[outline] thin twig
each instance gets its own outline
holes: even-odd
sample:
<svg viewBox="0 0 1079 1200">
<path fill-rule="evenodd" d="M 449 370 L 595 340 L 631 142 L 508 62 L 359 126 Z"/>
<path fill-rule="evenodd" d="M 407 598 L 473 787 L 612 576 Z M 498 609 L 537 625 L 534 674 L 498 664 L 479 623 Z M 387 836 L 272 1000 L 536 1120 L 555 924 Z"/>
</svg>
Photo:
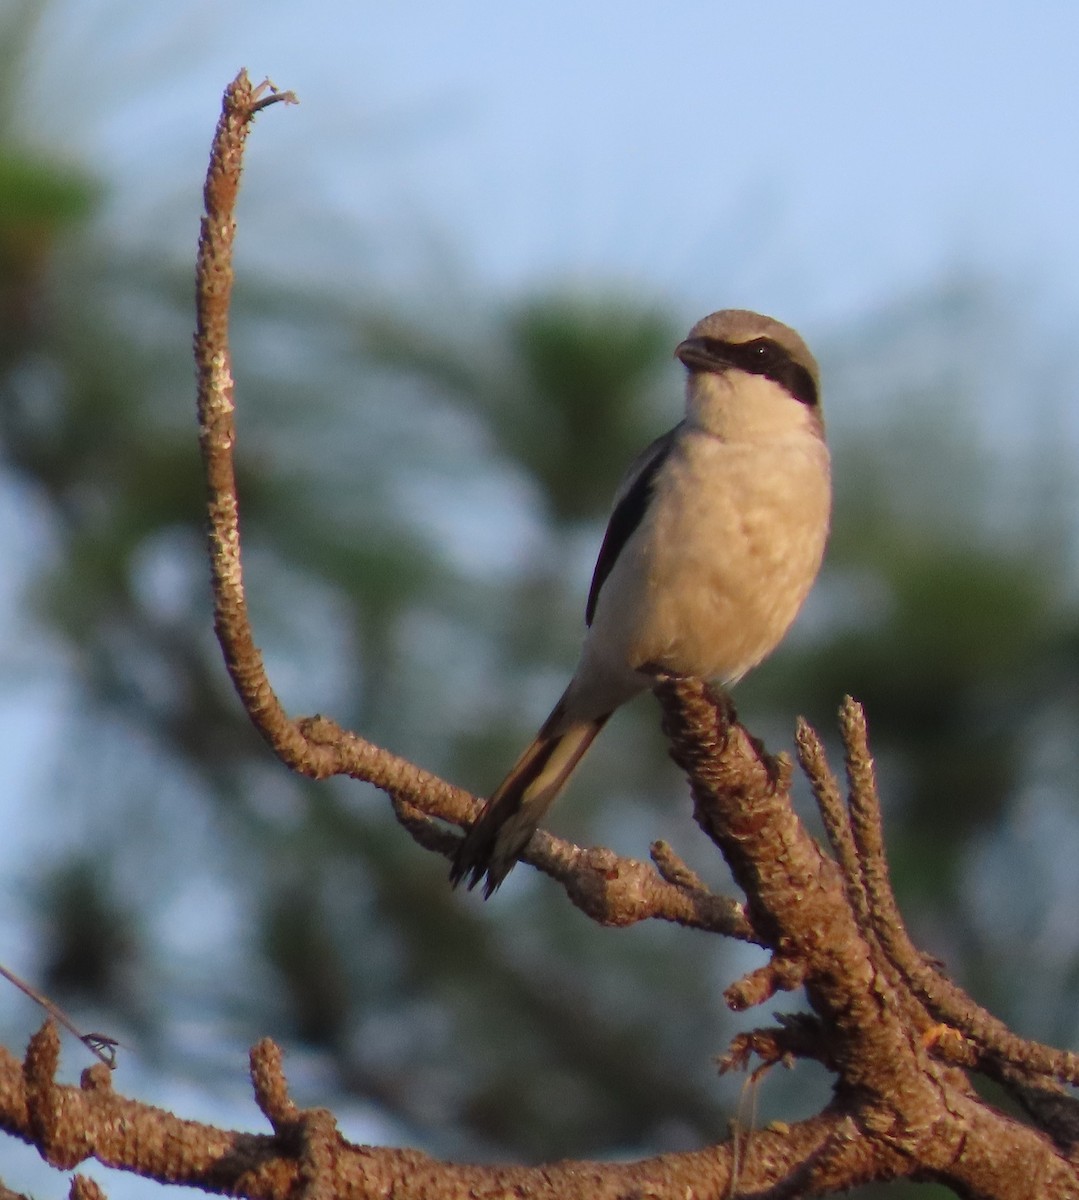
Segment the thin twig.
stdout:
<svg viewBox="0 0 1079 1200">
<path fill-rule="evenodd" d="M 112 1070 L 116 1067 L 116 1049 L 120 1045 L 119 1041 L 108 1036 L 95 1032 L 83 1034 L 68 1015 L 50 998 L 0 963 L 0 974 L 37 1004 L 82 1043 L 103 1063 Z"/>
<path fill-rule="evenodd" d="M 936 1019 L 954 1027 L 989 1053 L 1029 1073 L 1043 1075 L 1079 1086 L 1079 1055 L 1020 1037 L 938 970 L 932 968 L 911 940 L 892 890 L 885 855 L 882 818 L 864 711 L 854 699 L 846 697 L 840 711 L 840 727 L 846 753 L 851 823 L 873 919 L 873 927 L 882 948 L 909 988 Z"/>
<path fill-rule="evenodd" d="M 683 860 L 665 840 L 656 840 L 650 847 L 650 857 L 663 878 L 668 882 L 680 887 L 697 892 L 705 892 L 709 890 L 701 878 Z"/>
<path fill-rule="evenodd" d="M 799 719 L 796 731 L 796 743 L 799 762 L 812 788 L 831 845 L 843 877 L 848 902 L 874 964 L 888 979 L 913 1028 L 922 1033 L 932 1025 L 932 1019 L 905 981 L 902 972 L 891 960 L 878 935 L 876 910 L 867 885 L 867 871 L 873 874 L 873 867 L 868 867 L 854 832 L 851 813 L 853 802 L 844 803 L 836 780 L 828 764 L 823 745 L 817 733 L 803 719 Z M 865 773 L 860 771 L 857 778 L 861 784 Z"/>
<path fill-rule="evenodd" d="M 837 782 L 828 765 L 823 745 L 816 731 L 803 719 L 799 718 L 796 728 L 796 746 L 799 764 L 810 785 L 818 805 L 829 841 L 844 877 L 848 898 L 860 926 L 866 928 L 871 927 L 870 905 L 862 880 L 857 850 L 851 830 L 847 808 L 842 799 Z"/>
</svg>

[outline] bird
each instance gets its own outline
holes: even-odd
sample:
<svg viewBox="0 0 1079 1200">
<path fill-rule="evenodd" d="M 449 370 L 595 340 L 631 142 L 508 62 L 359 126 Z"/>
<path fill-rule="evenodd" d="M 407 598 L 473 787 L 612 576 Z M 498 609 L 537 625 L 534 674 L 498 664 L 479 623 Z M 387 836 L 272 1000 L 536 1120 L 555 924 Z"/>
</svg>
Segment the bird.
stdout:
<svg viewBox="0 0 1079 1200">
<path fill-rule="evenodd" d="M 697 322 L 673 352 L 686 369 L 684 419 L 653 442 L 632 462 L 617 491 L 595 565 L 585 610 L 586 631 L 573 678 L 536 735 L 490 798 L 457 846 L 450 873 L 452 886 L 483 884 L 488 899 L 516 863 L 538 825 L 613 712 L 664 676 L 698 677 L 730 687 L 772 652 L 793 623 L 819 572 L 828 536 L 831 507 L 831 470 L 821 408 L 819 367 L 797 331 L 770 317 L 740 308 L 714 312 Z"/>
</svg>

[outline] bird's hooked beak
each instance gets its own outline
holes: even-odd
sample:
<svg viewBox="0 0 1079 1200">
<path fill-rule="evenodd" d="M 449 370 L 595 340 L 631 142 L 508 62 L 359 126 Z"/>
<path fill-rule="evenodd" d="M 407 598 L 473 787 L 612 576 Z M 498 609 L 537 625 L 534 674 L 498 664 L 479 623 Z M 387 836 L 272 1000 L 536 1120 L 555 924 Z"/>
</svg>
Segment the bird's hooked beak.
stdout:
<svg viewBox="0 0 1079 1200">
<path fill-rule="evenodd" d="M 691 337 L 684 340 L 675 348 L 674 355 L 691 371 L 721 373 L 727 370 L 733 365 L 730 359 L 722 351 L 723 343 L 712 338 L 698 337 Z"/>
</svg>

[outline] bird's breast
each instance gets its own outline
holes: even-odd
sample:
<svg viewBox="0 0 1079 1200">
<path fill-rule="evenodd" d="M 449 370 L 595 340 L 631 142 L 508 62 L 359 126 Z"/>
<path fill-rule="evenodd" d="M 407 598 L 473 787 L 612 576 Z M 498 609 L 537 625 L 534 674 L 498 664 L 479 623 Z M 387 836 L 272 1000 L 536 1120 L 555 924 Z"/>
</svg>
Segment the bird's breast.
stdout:
<svg viewBox="0 0 1079 1200">
<path fill-rule="evenodd" d="M 658 666 L 670 671 L 733 682 L 770 652 L 789 628 L 815 579 L 822 558 L 829 523 L 830 491 L 828 453 L 821 439 L 808 435 L 765 443 L 731 443 L 702 432 L 690 431 L 677 444 L 656 480 L 648 514 L 623 551 L 602 592 L 593 628 L 602 639 L 604 653 L 618 656 L 627 667 Z"/>
</svg>

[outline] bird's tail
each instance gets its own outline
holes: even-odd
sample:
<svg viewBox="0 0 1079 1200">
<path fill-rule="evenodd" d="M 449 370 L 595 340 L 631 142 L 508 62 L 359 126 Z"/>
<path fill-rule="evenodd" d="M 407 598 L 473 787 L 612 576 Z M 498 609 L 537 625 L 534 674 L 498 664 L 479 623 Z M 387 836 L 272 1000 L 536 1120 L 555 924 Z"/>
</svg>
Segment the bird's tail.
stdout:
<svg viewBox="0 0 1079 1200">
<path fill-rule="evenodd" d="M 454 887 L 464 879 L 471 890 L 486 876 L 483 895 L 488 898 L 511 870 L 539 823 L 611 714 L 587 720 L 578 720 L 566 725 L 561 700 L 533 742 L 522 754 L 506 777 L 489 799 L 460 844 L 450 874 Z"/>
</svg>

